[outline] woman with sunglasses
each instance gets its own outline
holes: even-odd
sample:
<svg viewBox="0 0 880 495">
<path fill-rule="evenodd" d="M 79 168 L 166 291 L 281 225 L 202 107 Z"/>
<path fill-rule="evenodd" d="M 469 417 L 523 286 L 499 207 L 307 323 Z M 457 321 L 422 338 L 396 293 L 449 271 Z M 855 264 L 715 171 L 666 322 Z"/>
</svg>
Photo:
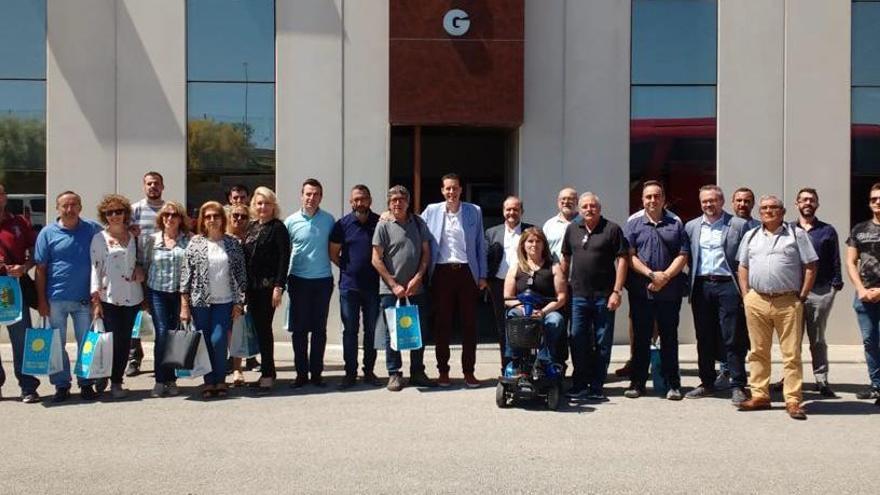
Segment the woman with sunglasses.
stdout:
<svg viewBox="0 0 880 495">
<path fill-rule="evenodd" d="M 226 381 L 227 334 L 234 318 L 242 314 L 242 309 L 245 299 L 246 278 L 243 253 L 240 243 L 225 233 L 227 219 L 222 205 L 214 200 L 201 205 L 197 220 L 197 235 L 191 239 L 186 249 L 186 256 L 181 278 L 181 299 L 180 320 L 187 321 L 192 319 L 196 328 L 204 333 L 213 372 L 206 375 L 202 397 L 206 399 L 227 396 Z"/>
<path fill-rule="evenodd" d="M 253 320 L 259 343 L 261 358 L 261 377 L 259 381 L 251 385 L 262 394 L 269 394 L 274 384 L 276 373 L 274 361 L 274 342 L 272 325 L 275 309 L 280 305 L 288 271 L 291 246 L 288 232 L 282 221 L 279 220 L 280 213 L 275 193 L 267 187 L 258 187 L 254 192 L 250 206 L 251 211 L 255 219 L 250 222 L 244 242 L 247 266 L 248 286 L 247 290 L 248 310 Z"/>
<path fill-rule="evenodd" d="M 178 393 L 174 370 L 162 366 L 167 339 L 168 331 L 179 327 L 181 273 L 185 258 L 185 250 L 190 239 L 189 228 L 189 220 L 181 203 L 168 201 L 162 206 L 156 220 L 157 231 L 142 243 L 141 262 L 146 274 L 149 304 L 155 332 L 154 356 L 155 370 L 155 384 L 151 393 L 151 397 L 174 396 Z"/>
<path fill-rule="evenodd" d="M 142 286 L 143 272 L 137 265 L 137 238 L 130 233 L 131 208 L 130 201 L 122 195 L 112 194 L 104 196 L 98 207 L 99 218 L 105 229 L 94 236 L 90 245 L 92 310 L 93 319 L 103 318 L 105 329 L 113 334 L 113 357 L 111 377 L 111 394 L 114 399 L 124 398 L 127 392 L 123 388 L 123 374 L 127 362 L 134 320 L 144 299 Z"/>
<path fill-rule="evenodd" d="M 250 213 L 247 204 L 238 203 L 229 206 L 228 211 L 227 226 L 226 233 L 231 236 L 241 244 L 244 240 L 247 230 L 250 217 Z M 227 364 L 231 366 L 233 378 L 233 386 L 238 387 L 243 386 L 245 382 L 244 376 L 242 370 L 242 359 L 237 357 L 230 357 Z"/>
</svg>

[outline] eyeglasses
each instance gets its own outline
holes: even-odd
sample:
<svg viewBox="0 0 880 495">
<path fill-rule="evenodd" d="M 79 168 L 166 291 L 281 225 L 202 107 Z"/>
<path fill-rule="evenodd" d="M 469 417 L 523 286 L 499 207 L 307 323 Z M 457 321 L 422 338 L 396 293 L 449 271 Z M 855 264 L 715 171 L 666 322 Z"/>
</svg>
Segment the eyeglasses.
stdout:
<svg viewBox="0 0 880 495">
<path fill-rule="evenodd" d="M 759 208 L 760 211 L 772 211 L 777 210 L 781 208 L 781 206 L 777 205 L 764 205 Z"/>
<path fill-rule="evenodd" d="M 218 213 L 207 213 L 202 216 L 206 220 L 221 219 L 222 215 Z"/>
<path fill-rule="evenodd" d="M 119 209 L 107 210 L 104 211 L 105 216 L 109 217 L 114 216 L 120 216 L 124 215 L 126 211 L 123 207 Z"/>
<path fill-rule="evenodd" d="M 231 215 L 232 218 L 236 220 L 243 220 L 248 218 L 248 215 L 246 214 L 235 213 Z"/>
<path fill-rule="evenodd" d="M 870 200 L 868 200 L 872 203 L 880 202 L 880 196 L 875 196 L 877 197 L 870 197 Z"/>
<path fill-rule="evenodd" d="M 168 218 L 179 218 L 180 216 L 180 214 L 176 212 L 163 212 L 162 215 L 163 217 Z"/>
</svg>

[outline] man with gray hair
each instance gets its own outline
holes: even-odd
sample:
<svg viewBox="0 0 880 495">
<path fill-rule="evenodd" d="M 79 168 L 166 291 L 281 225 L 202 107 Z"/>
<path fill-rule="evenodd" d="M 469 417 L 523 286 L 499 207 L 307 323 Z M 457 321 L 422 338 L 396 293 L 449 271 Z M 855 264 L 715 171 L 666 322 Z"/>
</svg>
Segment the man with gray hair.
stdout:
<svg viewBox="0 0 880 495">
<path fill-rule="evenodd" d="M 784 393 L 787 412 L 792 419 L 805 420 L 807 415 L 801 406 L 803 374 L 801 356 L 803 317 L 803 304 L 810 292 L 815 281 L 817 256 L 808 236 L 802 229 L 795 229 L 784 221 L 785 207 L 777 196 L 762 196 L 759 209 L 762 226 L 750 230 L 741 243 L 738 257 L 739 263 L 738 276 L 743 298 L 751 346 L 749 384 L 753 396 L 739 405 L 740 411 L 771 409 L 769 390 L 771 367 L 770 360 L 774 329 L 777 333 L 783 359 L 784 377 Z"/>
</svg>

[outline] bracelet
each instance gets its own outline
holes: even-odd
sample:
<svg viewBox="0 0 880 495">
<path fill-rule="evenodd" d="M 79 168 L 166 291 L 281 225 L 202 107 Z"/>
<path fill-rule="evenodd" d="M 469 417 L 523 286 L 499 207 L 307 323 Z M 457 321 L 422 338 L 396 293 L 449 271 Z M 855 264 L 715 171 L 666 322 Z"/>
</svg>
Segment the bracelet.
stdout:
<svg viewBox="0 0 880 495">
<path fill-rule="evenodd" d="M 612 291 L 613 294 L 616 294 L 620 296 L 622 294 L 620 290 L 614 289 Z"/>
</svg>

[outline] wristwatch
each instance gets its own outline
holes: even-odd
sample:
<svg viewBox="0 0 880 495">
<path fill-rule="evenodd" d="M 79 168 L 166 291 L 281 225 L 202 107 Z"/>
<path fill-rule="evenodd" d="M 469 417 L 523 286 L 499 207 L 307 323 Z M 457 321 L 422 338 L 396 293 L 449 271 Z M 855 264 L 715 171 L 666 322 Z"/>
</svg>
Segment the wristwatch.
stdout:
<svg viewBox="0 0 880 495">
<path fill-rule="evenodd" d="M 652 271 L 648 273 L 647 277 L 651 280 L 653 281 L 655 278 L 655 276 L 653 271 Z"/>
</svg>

